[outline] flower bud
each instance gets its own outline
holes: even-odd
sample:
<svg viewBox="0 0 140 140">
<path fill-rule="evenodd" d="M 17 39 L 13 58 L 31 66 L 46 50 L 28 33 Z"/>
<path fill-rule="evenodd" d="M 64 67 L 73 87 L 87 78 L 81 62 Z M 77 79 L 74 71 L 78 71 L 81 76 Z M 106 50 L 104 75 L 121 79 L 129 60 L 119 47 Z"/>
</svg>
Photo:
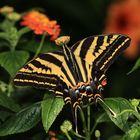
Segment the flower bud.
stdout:
<svg viewBox="0 0 140 140">
<path fill-rule="evenodd" d="M 12 13 L 14 10 L 14 8 L 9 6 L 5 6 L 1 8 L 0 9 L 0 13 L 7 14 Z"/>
<path fill-rule="evenodd" d="M 64 121 L 60 127 L 61 131 L 64 133 L 66 133 L 72 129 L 72 125 L 70 121 L 66 120 L 67 121 Z"/>
<path fill-rule="evenodd" d="M 70 36 L 62 36 L 58 38 L 55 40 L 56 45 L 61 46 L 64 44 L 68 44 L 68 43 L 70 40 Z"/>
<path fill-rule="evenodd" d="M 138 106 L 140 102 L 140 100 L 138 99 L 132 99 L 131 102 L 132 105 L 136 107 L 138 107 Z"/>
<path fill-rule="evenodd" d="M 98 138 L 102 135 L 101 134 L 99 130 L 96 130 L 95 133 L 95 137 Z"/>
<path fill-rule="evenodd" d="M 13 21 L 17 21 L 20 20 L 21 16 L 19 13 L 15 12 L 11 13 L 10 12 L 7 16 L 8 19 Z"/>
</svg>

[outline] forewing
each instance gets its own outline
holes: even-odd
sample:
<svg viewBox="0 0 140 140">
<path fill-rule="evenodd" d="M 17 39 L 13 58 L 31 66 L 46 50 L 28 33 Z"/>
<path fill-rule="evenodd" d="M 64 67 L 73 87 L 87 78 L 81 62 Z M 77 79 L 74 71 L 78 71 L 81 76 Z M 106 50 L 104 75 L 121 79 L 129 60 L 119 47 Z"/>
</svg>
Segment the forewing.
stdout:
<svg viewBox="0 0 140 140">
<path fill-rule="evenodd" d="M 14 79 L 14 81 L 15 85 L 24 86 L 34 86 L 34 87 L 47 89 L 51 91 L 55 90 L 60 83 L 63 84 L 68 84 L 69 82 L 62 70 L 61 70 L 63 62 L 64 62 L 64 56 L 62 52 L 51 52 L 53 53 L 49 53 L 38 55 L 40 56 L 33 60 L 32 60 L 22 68 L 19 71 Z"/>
<path fill-rule="evenodd" d="M 123 51 L 125 49 L 129 46 L 130 42 L 130 38 L 124 35 L 116 34 L 112 34 L 108 35 L 103 35 L 95 36 L 91 36 L 82 40 L 78 42 L 72 46 L 71 50 L 75 56 L 78 56 L 82 58 L 89 64 L 96 68 L 97 71 L 101 71 L 105 72 L 114 61 Z"/>
</svg>

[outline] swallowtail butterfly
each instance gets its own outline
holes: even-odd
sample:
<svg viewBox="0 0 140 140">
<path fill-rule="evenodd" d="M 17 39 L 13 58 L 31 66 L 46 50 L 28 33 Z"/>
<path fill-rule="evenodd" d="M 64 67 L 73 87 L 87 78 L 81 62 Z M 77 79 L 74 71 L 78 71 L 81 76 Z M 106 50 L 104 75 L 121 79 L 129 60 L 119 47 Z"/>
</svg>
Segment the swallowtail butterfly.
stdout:
<svg viewBox="0 0 140 140">
<path fill-rule="evenodd" d="M 77 107 L 81 107 L 81 104 L 89 102 L 96 100 L 97 97 L 101 97 L 102 90 L 106 83 L 106 78 L 105 73 L 110 66 L 119 55 L 129 46 L 130 42 L 130 38 L 127 36 L 119 34 L 111 34 L 107 35 L 91 36 L 81 40 L 75 43 L 70 49 L 65 42 L 62 47 L 63 49 L 62 51 L 50 52 L 45 54 L 41 54 L 36 58 L 32 60 L 19 70 L 14 80 L 15 85 L 22 86 L 33 86 L 37 88 L 43 88 L 48 90 L 54 92 L 56 96 L 64 97 L 63 98 L 66 104 L 70 103 L 75 112 Z"/>
</svg>

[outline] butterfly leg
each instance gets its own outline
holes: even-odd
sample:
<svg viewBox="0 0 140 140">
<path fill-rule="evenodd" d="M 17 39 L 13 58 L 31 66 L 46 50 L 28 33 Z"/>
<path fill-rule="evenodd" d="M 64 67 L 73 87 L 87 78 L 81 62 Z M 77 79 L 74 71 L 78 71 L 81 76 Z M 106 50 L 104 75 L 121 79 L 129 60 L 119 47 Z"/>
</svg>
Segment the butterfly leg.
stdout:
<svg viewBox="0 0 140 140">
<path fill-rule="evenodd" d="M 101 95 L 97 93 L 94 95 L 94 100 L 96 105 L 99 99 L 103 99 Z"/>
</svg>

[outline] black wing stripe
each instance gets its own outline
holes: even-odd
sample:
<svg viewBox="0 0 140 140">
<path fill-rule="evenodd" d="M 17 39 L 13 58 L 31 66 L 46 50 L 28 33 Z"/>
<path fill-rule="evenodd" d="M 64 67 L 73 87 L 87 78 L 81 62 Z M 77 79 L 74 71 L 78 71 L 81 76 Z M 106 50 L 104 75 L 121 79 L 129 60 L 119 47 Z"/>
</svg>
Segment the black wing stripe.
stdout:
<svg viewBox="0 0 140 140">
<path fill-rule="evenodd" d="M 128 38 L 120 36 L 118 36 L 114 41 L 114 42 L 107 46 L 105 52 L 104 50 L 98 58 L 97 57 L 93 64 L 94 65 L 95 64 L 98 68 L 99 69 L 102 67 L 106 60 L 107 63 L 107 60 L 113 58 L 113 59 L 115 58 L 110 56 L 112 56 L 112 54 L 116 53 L 118 56 L 120 53 L 119 49 L 123 48 L 121 49 L 124 50 L 127 46 L 122 45 L 125 41 L 126 39 L 130 40 Z"/>
<path fill-rule="evenodd" d="M 50 68 L 42 64 L 38 61 L 36 60 L 34 60 L 27 66 L 34 70 L 35 69 L 31 68 L 31 63 L 34 67 L 39 68 L 41 68 L 43 70 L 44 68 L 45 71 L 52 70 Z"/>
<path fill-rule="evenodd" d="M 49 54 L 41 54 L 39 57 L 39 58 L 48 62 L 51 63 L 55 64 L 60 67 L 62 66 L 62 61 L 59 60 L 55 57 L 48 53 Z"/>
<path fill-rule="evenodd" d="M 95 47 L 92 52 L 93 52 L 93 55 L 96 56 L 96 53 L 100 53 L 98 52 L 100 48 L 104 43 L 104 41 L 105 37 L 103 36 L 101 36 L 97 38 L 97 42 Z"/>
<path fill-rule="evenodd" d="M 76 85 L 72 82 L 72 80 L 70 76 L 64 66 L 62 66 L 61 70 L 62 70 L 64 74 L 67 79 L 71 84 L 72 86 Z M 69 84 L 68 86 L 70 86 Z M 63 77 L 62 78 L 63 80 Z"/>
<path fill-rule="evenodd" d="M 125 38 L 121 38 L 117 41 L 119 42 L 117 42 L 113 45 L 117 45 L 116 49 L 113 51 L 111 48 L 110 53 L 111 54 L 108 54 L 106 61 L 99 63 L 101 64 L 97 66 L 101 69 L 99 70 L 106 71 L 108 68 L 115 60 L 124 50 L 125 49 L 129 46 L 130 42 L 130 39 L 129 38 L 123 39 Z M 99 60 L 102 61 L 102 60 L 103 59 Z"/>
<path fill-rule="evenodd" d="M 86 77 L 87 72 L 85 66 L 85 62 L 82 58 L 78 56 L 77 58 L 77 56 L 73 56 L 74 60 L 78 70 L 79 80 L 78 82 L 82 81 L 86 82 L 87 80 L 87 75 Z"/>
<path fill-rule="evenodd" d="M 80 44 L 80 41 L 79 41 L 75 43 L 74 46 L 71 47 L 71 51 L 74 52 Z"/>
<path fill-rule="evenodd" d="M 95 37 L 95 38 L 92 44 L 94 46 L 91 46 L 87 53 L 85 60 L 89 62 L 91 65 L 95 65 L 98 60 L 100 60 L 100 59 L 103 55 L 108 49 L 109 48 L 111 47 L 113 42 L 115 41 L 118 36 L 119 35 L 114 35 L 113 37 L 112 35 L 112 39 L 110 36 L 110 40 L 109 43 L 107 42 L 108 36 L 103 36 Z M 101 41 L 101 42 L 99 45 L 98 43 Z M 106 59 L 105 57 L 103 61 Z M 97 50 L 96 48 L 97 48 L 98 48 Z M 95 48 L 96 50 L 95 52 Z"/>
<path fill-rule="evenodd" d="M 27 74 L 23 73 L 18 73 L 14 80 L 14 82 L 15 84 L 20 86 L 21 85 L 27 86 L 31 85 L 35 87 L 41 86 L 39 87 L 43 88 L 52 89 L 56 87 L 58 83 L 58 80 L 55 78 L 54 77 L 50 78 L 49 76 L 49 79 L 46 75 L 46 77 L 41 77 L 37 75 L 34 74 L 32 75 Z"/>
<path fill-rule="evenodd" d="M 86 38 L 82 44 L 80 53 L 80 57 L 84 59 L 86 54 L 90 47 L 94 39 L 93 35 L 91 38 L 90 36 L 87 40 Z"/>
<path fill-rule="evenodd" d="M 36 67 L 38 68 L 39 67 L 43 67 L 45 65 L 43 65 L 38 61 L 36 60 L 34 60 L 30 63 L 32 64 Z M 29 65 L 28 64 L 28 66 L 29 66 Z"/>
<path fill-rule="evenodd" d="M 25 79 L 29 80 L 33 80 L 34 82 L 34 80 L 40 82 L 44 82 L 45 83 L 46 82 L 54 84 L 57 84 L 57 82 L 59 78 L 55 76 L 51 75 L 51 78 L 49 75 L 41 76 L 40 76 L 36 74 L 32 74 L 32 75 L 25 73 L 18 73 L 15 78 L 16 79 L 20 79 L 27 80 Z"/>
<path fill-rule="evenodd" d="M 111 34 L 107 36 L 107 43 L 110 44 L 110 42 L 113 38 L 113 36 L 115 35 Z"/>
<path fill-rule="evenodd" d="M 113 35 L 111 39 L 111 37 L 110 34 L 107 38 L 107 39 L 109 43 L 108 45 L 101 45 L 100 48 L 102 48 L 103 52 L 102 50 L 102 54 L 101 52 L 100 55 L 97 57 L 96 58 L 94 62 L 93 61 L 93 65 L 94 65 L 98 66 L 98 62 L 99 63 L 105 62 L 104 61 L 108 56 L 109 58 L 109 56 L 117 47 L 117 45 L 115 46 L 116 48 L 114 48 L 113 44 L 114 44 L 118 41 L 119 37 L 118 35 L 115 39 L 113 39 L 114 37 Z M 101 59 L 103 59 L 104 57 L 104 60 L 101 61 Z M 110 40 L 108 38 L 109 36 Z M 113 42 L 110 41 L 113 40 Z M 107 55 L 106 56 L 106 57 L 103 56 Z M 106 43 L 105 41 L 104 44 Z M 102 47 L 105 46 L 104 48 Z M 112 49 L 112 52 L 111 51 Z"/>
<path fill-rule="evenodd" d="M 28 69 L 30 70 L 28 71 L 32 71 L 34 69 L 32 68 L 28 65 L 27 65 L 23 68 Z"/>
</svg>

